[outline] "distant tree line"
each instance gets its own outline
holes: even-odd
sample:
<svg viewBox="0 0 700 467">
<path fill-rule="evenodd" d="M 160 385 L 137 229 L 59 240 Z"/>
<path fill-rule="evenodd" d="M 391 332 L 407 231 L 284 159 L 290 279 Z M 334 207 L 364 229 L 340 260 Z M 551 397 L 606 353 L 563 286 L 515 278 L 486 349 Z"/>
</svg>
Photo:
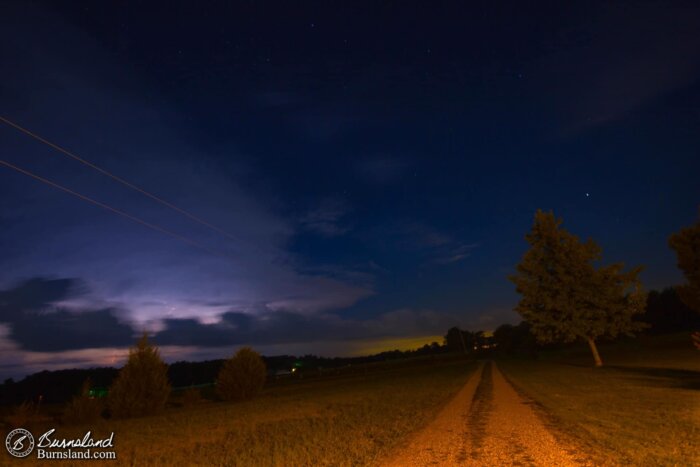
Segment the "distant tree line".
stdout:
<svg viewBox="0 0 700 467">
<path fill-rule="evenodd" d="M 445 346 L 452 352 L 461 352 L 467 354 L 475 354 L 485 350 L 489 349 L 493 346 L 494 340 L 492 335 L 484 331 L 479 331 L 473 332 L 459 329 L 457 326 L 449 329 L 444 337 Z"/>
<path fill-rule="evenodd" d="M 644 332 L 651 335 L 656 335 L 677 332 L 687 332 L 696 329 L 700 329 L 700 313 L 690 308 L 681 298 L 676 287 L 670 287 L 659 291 L 651 290 L 647 296 L 646 309 L 645 313 L 638 318 L 649 325 L 648 329 Z"/>
<path fill-rule="evenodd" d="M 16 405 L 27 400 L 34 401 L 41 399 L 44 403 L 63 403 L 71 400 L 74 395 L 80 392 L 85 380 L 90 379 L 91 387 L 107 389 L 113 384 L 120 371 L 115 368 L 72 369 L 51 371 L 43 371 L 29 375 L 17 382 L 9 378 L 0 387 L 0 405 Z M 275 372 L 289 370 L 296 367 L 300 374 L 312 371 L 342 368 L 352 365 L 361 365 L 392 360 L 446 353 L 450 350 L 436 341 L 416 349 L 403 351 L 393 350 L 366 356 L 325 358 L 310 354 L 299 356 L 288 355 L 261 357 L 265 365 L 267 377 L 272 378 Z M 199 362 L 179 361 L 166 366 L 167 379 L 173 388 L 182 388 L 214 384 L 224 364 L 224 358 Z"/>
<path fill-rule="evenodd" d="M 568 343 L 556 342 L 543 343 L 538 341 L 532 332 L 530 323 L 524 320 L 517 325 L 509 324 L 502 324 L 493 331 L 491 336 L 482 331 L 474 332 L 460 329 L 456 327 L 450 328 L 444 338 L 445 345 L 452 352 L 463 352 L 473 356 L 487 356 L 493 353 L 511 355 L 517 354 L 524 355 L 534 355 L 539 351 L 567 347 Z M 647 335 L 659 335 L 672 333 L 687 332 L 694 329 L 700 329 L 700 314 L 691 309 L 680 297 L 676 287 L 669 287 L 660 291 L 652 290 L 647 294 L 644 312 L 635 316 L 635 320 L 642 324 L 644 329 L 641 333 Z"/>
</svg>

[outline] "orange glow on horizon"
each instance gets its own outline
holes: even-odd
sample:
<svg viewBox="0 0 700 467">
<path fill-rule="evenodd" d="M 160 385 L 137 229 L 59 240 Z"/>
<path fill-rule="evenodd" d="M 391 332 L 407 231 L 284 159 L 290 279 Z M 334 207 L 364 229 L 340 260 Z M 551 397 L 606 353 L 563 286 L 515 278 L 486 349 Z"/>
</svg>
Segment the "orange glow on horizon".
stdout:
<svg viewBox="0 0 700 467">
<path fill-rule="evenodd" d="M 422 347 L 426 344 L 430 344 L 435 341 L 442 346 L 443 340 L 443 336 L 421 336 L 419 337 L 395 338 L 388 338 L 364 341 L 358 345 L 356 351 L 353 352 L 353 355 L 358 356 L 370 355 L 380 353 L 385 351 L 398 350 L 404 351 L 409 350 L 414 350 Z"/>
</svg>

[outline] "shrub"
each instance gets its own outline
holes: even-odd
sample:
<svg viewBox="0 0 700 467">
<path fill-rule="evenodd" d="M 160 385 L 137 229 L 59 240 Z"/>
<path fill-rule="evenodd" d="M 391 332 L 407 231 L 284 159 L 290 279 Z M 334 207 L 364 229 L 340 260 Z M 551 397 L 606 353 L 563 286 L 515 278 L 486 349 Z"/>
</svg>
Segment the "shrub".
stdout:
<svg viewBox="0 0 700 467">
<path fill-rule="evenodd" d="M 79 393 L 69 402 L 64 411 L 63 418 L 64 422 L 70 424 L 83 424 L 93 422 L 100 418 L 103 408 L 103 404 L 101 400 L 90 397 L 91 381 L 88 377 L 84 382 Z"/>
<path fill-rule="evenodd" d="M 167 366 L 161 359 L 158 349 L 149 343 L 145 333 L 135 347 L 130 350 L 127 363 L 120 371 L 108 394 L 107 401 L 110 414 L 114 417 L 121 418 L 151 415 L 162 411 L 170 394 L 170 386 L 167 376 Z"/>
<path fill-rule="evenodd" d="M 224 400 L 246 399 L 255 396 L 260 392 L 264 385 L 266 377 L 266 366 L 260 355 L 249 347 L 243 347 L 231 358 L 225 361 L 217 377 L 216 388 L 218 395 Z"/>
</svg>

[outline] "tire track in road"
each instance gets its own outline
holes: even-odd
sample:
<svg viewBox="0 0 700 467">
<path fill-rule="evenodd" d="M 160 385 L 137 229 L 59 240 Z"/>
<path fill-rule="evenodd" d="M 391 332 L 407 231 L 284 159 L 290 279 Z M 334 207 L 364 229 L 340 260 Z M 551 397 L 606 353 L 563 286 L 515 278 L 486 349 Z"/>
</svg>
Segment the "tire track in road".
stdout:
<svg viewBox="0 0 700 467">
<path fill-rule="evenodd" d="M 491 373 L 491 362 L 487 362 L 482 372 L 481 378 L 474 395 L 468 417 L 468 436 L 470 443 L 469 456 L 466 452 L 461 462 L 466 462 L 468 458 L 473 460 L 477 460 L 486 435 L 488 416 L 493 408 L 493 383 Z"/>
<path fill-rule="evenodd" d="M 469 424 L 468 419 L 473 398 L 481 379 L 483 365 L 480 364 L 478 369 L 472 374 L 467 382 L 457 394 L 438 414 L 435 419 L 422 430 L 410 437 L 406 446 L 402 449 L 398 450 L 387 460 L 379 465 L 387 467 L 399 467 L 449 465 L 461 465 L 467 457 Z"/>
<path fill-rule="evenodd" d="M 558 441 L 532 408 L 505 378 L 494 362 L 489 362 L 488 376 L 492 381 L 490 385 L 483 383 L 484 388 L 490 387 L 492 391 L 488 414 L 475 414 L 479 419 L 477 430 L 471 430 L 471 458 L 463 465 L 484 466 L 574 466 L 587 465 L 584 456 L 576 455 L 577 450 Z M 480 405 L 477 400 L 472 407 L 476 411 Z M 484 396 L 487 401 L 489 396 Z"/>
<path fill-rule="evenodd" d="M 396 467 L 421 466 L 450 466 L 454 465 L 477 466 L 586 466 L 593 465 L 580 450 L 556 439 L 527 401 L 521 396 L 505 378 L 494 362 L 488 362 L 479 368 L 455 397 L 427 427 L 412 437 L 402 450 L 380 465 Z"/>
</svg>

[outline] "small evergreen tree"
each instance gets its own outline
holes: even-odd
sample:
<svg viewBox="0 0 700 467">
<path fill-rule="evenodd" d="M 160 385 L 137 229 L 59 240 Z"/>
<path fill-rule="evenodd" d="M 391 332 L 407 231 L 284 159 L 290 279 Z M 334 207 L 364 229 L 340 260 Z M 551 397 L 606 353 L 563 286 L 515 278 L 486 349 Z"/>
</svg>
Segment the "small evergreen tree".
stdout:
<svg viewBox="0 0 700 467">
<path fill-rule="evenodd" d="M 700 313 L 700 219 L 695 225 L 685 228 L 674 234 L 669 239 L 669 246 L 676 251 L 678 263 L 678 267 L 682 270 L 687 280 L 687 284 L 677 287 L 678 294 L 685 303 L 691 308 Z"/>
<path fill-rule="evenodd" d="M 224 400 L 246 399 L 257 395 L 262 389 L 264 385 L 266 377 L 266 367 L 264 362 L 259 354 L 249 347 L 243 347 L 231 358 L 225 361 L 218 375 L 216 383 L 216 389 L 219 396 Z"/>
<path fill-rule="evenodd" d="M 167 365 L 162 361 L 158 349 L 149 343 L 146 333 L 140 339 L 135 347 L 130 350 L 128 360 L 125 366 L 121 369 L 108 394 L 108 406 L 112 416 L 123 418 L 150 415 L 160 412 L 164 408 L 170 393 L 170 386 L 167 375 Z"/>
<path fill-rule="evenodd" d="M 591 240 L 582 243 L 576 236 L 561 228 L 562 219 L 556 219 L 553 213 L 537 210 L 532 231 L 525 236 L 530 247 L 517 267 L 517 274 L 509 278 L 516 286 L 516 290 L 523 296 L 515 309 L 531 326 L 531 331 L 540 343 L 560 341 L 567 342 L 582 340 L 589 344 L 596 366 L 603 366 L 595 340 L 602 337 L 615 337 L 619 334 L 628 334 L 643 327 L 643 323 L 633 321 L 633 315 L 644 312 L 646 296 L 643 292 L 638 277 L 642 267 L 635 268 L 625 274 L 622 263 L 596 268 L 593 263 L 601 258 L 601 248 Z"/>
</svg>

